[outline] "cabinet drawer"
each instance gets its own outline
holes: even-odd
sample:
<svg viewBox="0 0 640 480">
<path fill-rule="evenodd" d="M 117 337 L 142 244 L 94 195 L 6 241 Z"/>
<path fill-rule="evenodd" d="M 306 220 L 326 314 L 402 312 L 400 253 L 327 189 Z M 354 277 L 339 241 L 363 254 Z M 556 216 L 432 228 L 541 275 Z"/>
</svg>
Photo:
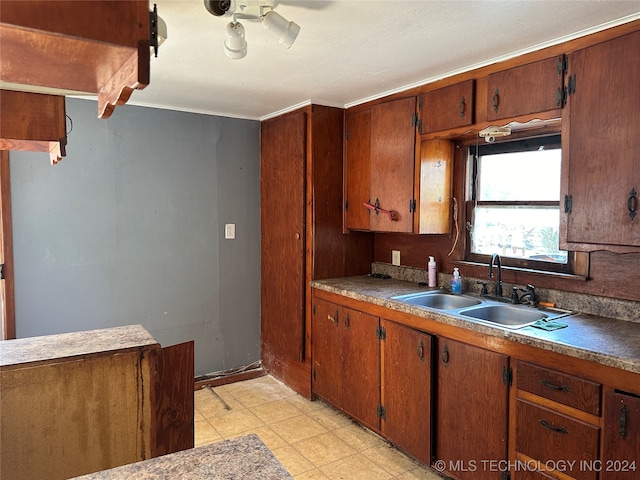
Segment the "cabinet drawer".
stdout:
<svg viewBox="0 0 640 480">
<path fill-rule="evenodd" d="M 596 469 L 583 467 L 591 464 L 598 459 L 599 427 L 588 424 L 554 412 L 546 408 L 538 406 L 524 400 L 518 399 L 516 409 L 516 450 L 540 462 L 544 465 L 556 465 L 567 474 L 580 480 L 594 480 L 598 477 Z"/>
<path fill-rule="evenodd" d="M 601 385 L 587 380 L 519 361 L 517 365 L 517 377 L 516 381 L 518 389 L 527 391 L 535 394 L 594 415 L 600 415 L 601 395 Z"/>
</svg>

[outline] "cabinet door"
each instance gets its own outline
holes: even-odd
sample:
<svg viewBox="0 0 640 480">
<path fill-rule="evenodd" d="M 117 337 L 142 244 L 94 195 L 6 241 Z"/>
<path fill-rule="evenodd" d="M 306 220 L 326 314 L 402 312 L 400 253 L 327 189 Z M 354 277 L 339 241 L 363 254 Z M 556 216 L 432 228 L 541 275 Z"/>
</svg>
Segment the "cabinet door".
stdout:
<svg viewBox="0 0 640 480">
<path fill-rule="evenodd" d="M 562 108 L 562 92 L 564 76 L 564 56 L 551 58 L 501 71 L 488 76 L 487 91 L 487 120 L 489 121 L 545 112 L 551 110 Z"/>
<path fill-rule="evenodd" d="M 508 385 L 503 382 L 503 371 L 508 368 L 509 360 L 507 356 L 445 338 L 440 336 L 437 341 L 438 348 L 437 367 L 435 458 L 444 462 L 446 469 L 453 478 L 486 480 L 486 472 L 482 467 L 481 460 L 501 462 L 507 460 Z"/>
<path fill-rule="evenodd" d="M 424 463 L 429 464 L 431 460 L 431 392 L 432 388 L 431 361 L 431 350 L 432 337 L 416 330 L 385 320 L 380 321 L 386 332 L 386 337 L 382 345 L 383 351 L 382 376 L 382 401 L 385 411 L 381 424 L 381 431 L 389 440 Z"/>
<path fill-rule="evenodd" d="M 617 391 L 610 391 L 605 393 L 603 454 L 602 480 L 631 480 L 640 478 L 640 396 Z"/>
<path fill-rule="evenodd" d="M 345 412 L 357 419 L 362 423 L 377 430 L 379 426 L 378 406 L 380 402 L 380 343 L 377 337 L 379 322 L 378 317 L 350 309 L 343 309 L 343 317 L 341 321 L 344 331 L 343 398 L 343 407 Z"/>
<path fill-rule="evenodd" d="M 314 298 L 313 303 L 312 328 L 312 392 L 338 407 L 342 407 L 343 342 L 342 337 L 342 329 L 339 322 L 342 316 L 341 307 L 335 304 Z"/>
<path fill-rule="evenodd" d="M 265 121 L 261 125 L 261 336 L 263 356 L 268 367 L 272 350 L 297 361 L 304 358 L 304 348 L 305 214 L 305 182 L 306 114 L 302 111 Z"/>
<path fill-rule="evenodd" d="M 566 198 L 565 214 L 561 216 L 561 247 L 595 251 L 601 245 L 640 247 L 640 218 L 634 214 L 639 210 L 640 180 L 640 108 L 640 32 L 635 32 L 576 52 L 569 58 L 569 78 L 574 89 L 568 100 L 568 119 L 563 119 L 563 185 L 562 198 Z M 577 248 L 572 243 L 584 244 Z"/>
<path fill-rule="evenodd" d="M 420 107 L 420 118 L 422 122 L 422 126 L 421 133 L 427 133 L 467 126 L 473 124 L 474 102 L 474 80 L 470 80 L 425 93 L 422 97 Z"/>
<path fill-rule="evenodd" d="M 420 142 L 420 162 L 418 224 L 417 232 L 423 234 L 444 234 L 450 232 L 452 193 L 452 174 L 454 159 L 454 143 L 448 140 L 434 139 Z"/>
<path fill-rule="evenodd" d="M 371 213 L 371 229 L 375 231 L 398 232 L 413 232 L 413 226 L 415 127 L 413 123 L 416 106 L 415 96 L 372 106 L 371 121 L 371 204 L 377 204 L 381 209 L 397 211 L 399 216 L 397 221 L 391 221 L 388 215 L 380 213 Z"/>
<path fill-rule="evenodd" d="M 371 148 L 371 109 L 359 112 L 346 114 L 346 148 L 345 171 L 345 193 L 346 229 L 369 230 L 370 226 L 370 211 L 362 204 L 370 202 L 370 186 L 371 170 L 370 166 Z"/>
</svg>

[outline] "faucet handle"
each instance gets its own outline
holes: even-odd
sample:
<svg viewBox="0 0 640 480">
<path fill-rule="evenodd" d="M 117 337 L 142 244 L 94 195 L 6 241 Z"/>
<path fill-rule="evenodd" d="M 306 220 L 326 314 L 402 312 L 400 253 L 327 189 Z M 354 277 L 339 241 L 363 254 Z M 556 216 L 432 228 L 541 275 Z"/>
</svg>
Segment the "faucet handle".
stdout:
<svg viewBox="0 0 640 480">
<path fill-rule="evenodd" d="M 488 295 L 487 282 L 485 281 L 478 280 L 476 283 L 482 286 L 480 294 L 481 297 Z"/>
<path fill-rule="evenodd" d="M 530 299 L 529 300 L 530 305 L 534 306 L 537 304 L 538 300 L 536 294 L 534 285 L 530 284 L 527 284 L 526 289 L 530 295 Z"/>
<path fill-rule="evenodd" d="M 524 292 L 528 291 L 524 288 L 516 286 L 513 286 L 512 289 L 511 301 L 515 304 L 519 304 L 521 300 L 521 299 L 518 294 L 519 291 Z"/>
</svg>

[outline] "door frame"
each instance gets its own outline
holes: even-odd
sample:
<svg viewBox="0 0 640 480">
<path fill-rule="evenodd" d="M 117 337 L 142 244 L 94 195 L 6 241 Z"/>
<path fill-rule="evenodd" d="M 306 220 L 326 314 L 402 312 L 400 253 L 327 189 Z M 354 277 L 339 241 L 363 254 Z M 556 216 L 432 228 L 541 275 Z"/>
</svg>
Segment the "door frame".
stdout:
<svg viewBox="0 0 640 480">
<path fill-rule="evenodd" d="M 4 264 L 4 279 L 0 280 L 0 297 L 2 300 L 2 323 L 0 331 L 2 340 L 12 339 L 16 339 L 15 313 L 14 292 L 13 269 L 12 226 L 9 157 L 9 151 L 0 151 L 0 263 Z"/>
</svg>

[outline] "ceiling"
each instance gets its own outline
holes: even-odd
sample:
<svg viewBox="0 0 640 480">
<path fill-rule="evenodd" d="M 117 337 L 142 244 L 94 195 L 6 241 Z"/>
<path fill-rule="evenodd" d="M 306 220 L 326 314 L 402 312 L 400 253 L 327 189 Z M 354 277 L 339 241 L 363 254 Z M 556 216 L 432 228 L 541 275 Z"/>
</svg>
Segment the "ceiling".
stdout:
<svg viewBox="0 0 640 480">
<path fill-rule="evenodd" d="M 244 59 L 231 60 L 223 52 L 224 30 L 231 17 L 216 17 L 206 10 L 202 0 L 152 0 L 168 27 L 168 38 L 160 48 L 158 56 L 151 59 L 151 83 L 144 90 L 134 92 L 129 103 L 154 107 L 250 119 L 264 119 L 311 102 L 330 106 L 347 107 L 441 78 L 640 18 L 640 1 L 558 0 L 394 0 L 380 1 L 358 0 L 276 0 L 276 12 L 301 26 L 300 34 L 290 49 L 283 48 L 258 20 L 241 20 L 246 30 L 248 53 Z"/>
</svg>

